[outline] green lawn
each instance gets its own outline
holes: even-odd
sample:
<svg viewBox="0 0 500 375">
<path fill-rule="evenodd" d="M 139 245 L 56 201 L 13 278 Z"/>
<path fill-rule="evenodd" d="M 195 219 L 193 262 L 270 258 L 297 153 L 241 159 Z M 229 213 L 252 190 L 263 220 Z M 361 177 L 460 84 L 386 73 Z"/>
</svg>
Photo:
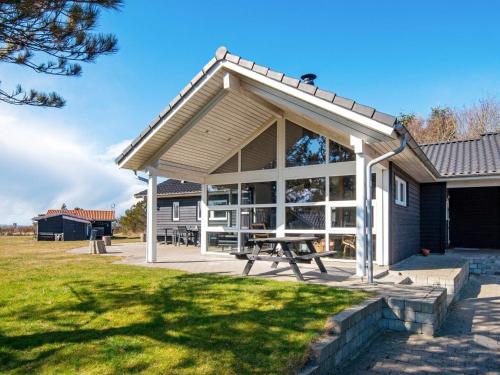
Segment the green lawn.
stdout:
<svg viewBox="0 0 500 375">
<path fill-rule="evenodd" d="M 303 361 L 309 343 L 320 334 L 328 316 L 362 300 L 367 294 L 298 283 L 282 283 L 259 279 L 189 274 L 180 271 L 111 264 L 114 259 L 107 257 L 68 254 L 63 250 L 87 244 L 83 242 L 37 242 L 29 238 L 0 237 L 0 373 L 40 373 L 63 374 L 70 373 L 103 374 L 140 372 L 168 374 L 268 374 L 289 372 Z"/>
</svg>

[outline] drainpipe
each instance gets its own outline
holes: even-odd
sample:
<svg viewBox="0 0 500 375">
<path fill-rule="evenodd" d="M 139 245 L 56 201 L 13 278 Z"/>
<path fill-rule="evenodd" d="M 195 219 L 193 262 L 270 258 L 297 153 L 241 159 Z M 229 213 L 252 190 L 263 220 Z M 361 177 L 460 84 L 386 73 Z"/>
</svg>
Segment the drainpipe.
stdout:
<svg viewBox="0 0 500 375">
<path fill-rule="evenodd" d="M 401 138 L 399 147 L 370 161 L 366 167 L 366 183 L 365 226 L 365 253 L 366 251 L 365 257 L 368 261 L 368 283 L 373 285 L 373 243 L 372 234 L 373 230 L 372 225 L 372 196 L 371 192 L 372 188 L 372 182 L 371 178 L 373 166 L 398 154 L 404 150 L 407 145 L 408 138 L 409 136 L 407 131 L 401 124 L 397 123 L 394 128 L 398 132 L 405 132 Z"/>
</svg>

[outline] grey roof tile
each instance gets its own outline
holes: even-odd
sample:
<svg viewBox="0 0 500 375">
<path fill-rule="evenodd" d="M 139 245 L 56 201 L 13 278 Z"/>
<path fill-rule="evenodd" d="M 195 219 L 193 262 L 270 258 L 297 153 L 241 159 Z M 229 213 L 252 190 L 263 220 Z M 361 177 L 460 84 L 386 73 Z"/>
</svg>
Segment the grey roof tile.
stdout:
<svg viewBox="0 0 500 375">
<path fill-rule="evenodd" d="M 363 115 L 370 118 L 372 117 L 375 111 L 375 109 L 371 107 L 363 105 L 358 103 L 354 103 L 354 105 L 352 109 L 355 112 Z"/>
<path fill-rule="evenodd" d="M 167 105 L 161 113 L 160 112 L 159 118 L 163 118 L 170 110 L 171 109 L 171 105 L 169 105 L 171 104 Z M 152 124 L 151 122 L 150 127 L 154 126 L 153 122 Z M 158 118 L 154 120 L 154 121 L 158 121 Z"/>
<path fill-rule="evenodd" d="M 203 67 L 202 71 L 205 73 L 207 73 L 213 65 L 214 66 L 217 61 L 215 57 L 214 57 Z"/>
<path fill-rule="evenodd" d="M 191 84 L 194 86 L 204 75 L 203 71 L 198 72 L 196 75 L 195 75 L 191 81 Z"/>
<path fill-rule="evenodd" d="M 284 75 L 282 79 L 282 81 L 283 83 L 293 87 L 296 88 L 299 86 L 300 80 L 299 80 L 295 78 Z"/>
<path fill-rule="evenodd" d="M 420 145 L 420 147 L 441 175 L 446 177 L 484 175 L 500 174 L 500 132 L 495 133 L 487 133 L 482 135 L 478 138 L 437 143 Z"/>
<path fill-rule="evenodd" d="M 226 60 L 227 60 L 233 63 L 238 64 L 240 59 L 240 57 L 236 55 L 230 54 L 232 53 L 227 53 L 226 56 Z"/>
<path fill-rule="evenodd" d="M 260 74 L 265 75 L 266 75 L 269 68 L 256 64 L 255 63 L 252 69 L 252 70 Z"/>
<path fill-rule="evenodd" d="M 272 71 L 274 70 L 269 69 L 267 73 L 267 75 L 268 77 L 281 82 L 284 76 L 284 74 L 280 72 Z"/>
<path fill-rule="evenodd" d="M 175 106 L 178 101 L 181 100 L 181 95 L 179 94 L 173 99 L 172 100 L 169 104 L 169 105 L 171 108 Z"/>
<path fill-rule="evenodd" d="M 313 85 L 300 82 L 298 87 L 300 90 L 308 93 L 314 95 L 317 89 L 317 87 Z"/>
<path fill-rule="evenodd" d="M 239 65 L 249 69 L 253 69 L 252 68 L 255 62 L 241 58 L 240 59 L 238 65 L 239 63 Z"/>
<path fill-rule="evenodd" d="M 394 116 L 379 111 L 375 111 L 375 112 L 372 117 L 375 120 L 379 122 L 387 125 L 392 126 L 397 122 L 397 118 Z"/>
<path fill-rule="evenodd" d="M 354 102 L 353 100 L 336 95 L 333 101 L 334 104 L 338 105 L 350 110 L 353 108 Z"/>
<path fill-rule="evenodd" d="M 318 88 L 315 93 L 315 96 L 330 102 L 334 102 L 333 101 L 335 97 L 335 93 L 323 90 L 319 88 Z"/>
<path fill-rule="evenodd" d="M 185 96 L 187 92 L 191 89 L 192 85 L 190 81 L 180 92 L 180 94 L 183 98 Z"/>
<path fill-rule="evenodd" d="M 157 185 L 157 194 L 163 196 L 175 195 L 178 196 L 184 194 L 201 193 L 201 185 L 197 183 L 190 182 L 173 179 L 169 179 L 164 181 Z M 135 197 L 142 197 L 147 195 L 147 189 L 136 194 L 135 193 Z"/>
</svg>

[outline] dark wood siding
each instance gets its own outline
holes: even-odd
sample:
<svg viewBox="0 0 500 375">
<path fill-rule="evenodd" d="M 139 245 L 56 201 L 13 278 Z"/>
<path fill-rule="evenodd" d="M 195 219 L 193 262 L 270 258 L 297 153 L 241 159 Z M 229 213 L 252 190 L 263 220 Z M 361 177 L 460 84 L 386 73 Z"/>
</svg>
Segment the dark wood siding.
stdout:
<svg viewBox="0 0 500 375">
<path fill-rule="evenodd" d="M 42 219 L 38 221 L 38 227 L 37 225 L 38 230 L 37 235 L 38 235 L 38 239 L 42 239 L 42 237 L 39 233 L 63 233 L 63 221 L 62 216 L 55 216 L 46 219 Z"/>
<path fill-rule="evenodd" d="M 201 196 L 196 196 L 194 197 L 159 198 L 158 199 L 157 227 L 159 236 L 163 236 L 165 228 L 170 228 L 182 225 L 192 226 L 193 225 L 201 225 L 201 221 L 197 220 L 197 202 L 201 200 Z M 173 202 L 179 202 L 180 216 L 178 221 L 172 221 L 172 210 Z"/>
<path fill-rule="evenodd" d="M 420 185 L 421 208 L 420 211 L 420 224 L 421 248 L 427 248 L 434 252 L 444 252 L 447 245 L 446 234 L 446 195 L 447 197 L 446 183 L 430 183 Z"/>
<path fill-rule="evenodd" d="M 479 188 L 457 188 L 448 190 L 449 198 L 450 240 L 450 247 L 479 248 L 500 248 L 500 187 L 481 187 Z"/>
<path fill-rule="evenodd" d="M 63 226 L 64 240 L 67 241 L 79 240 L 83 240 L 87 239 L 87 230 L 88 224 L 82 222 L 70 220 L 63 220 Z"/>
<path fill-rule="evenodd" d="M 392 163 L 390 163 L 390 219 L 389 263 L 393 264 L 407 257 L 419 252 L 420 248 L 420 185 L 404 172 Z M 394 184 L 396 175 L 407 182 L 407 205 L 405 207 L 395 204 L 394 193 Z"/>
</svg>

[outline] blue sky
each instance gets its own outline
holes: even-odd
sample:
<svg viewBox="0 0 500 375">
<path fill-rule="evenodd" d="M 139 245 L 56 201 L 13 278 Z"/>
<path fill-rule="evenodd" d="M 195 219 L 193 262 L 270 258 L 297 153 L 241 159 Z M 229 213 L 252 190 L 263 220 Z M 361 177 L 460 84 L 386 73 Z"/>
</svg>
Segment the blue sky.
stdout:
<svg viewBox="0 0 500 375">
<path fill-rule="evenodd" d="M 3 161 L 0 167 L 0 223 L 27 222 L 35 214 L 65 201 L 70 207 L 107 208 L 114 203 L 120 211 L 129 204 L 131 192 L 141 187 L 128 172 L 115 171 L 111 160 L 116 151 L 141 131 L 211 57 L 218 46 L 225 45 L 229 51 L 294 76 L 309 72 L 317 73 L 319 86 L 391 114 L 410 112 L 425 115 L 433 105 L 461 107 L 487 96 L 500 97 L 500 29 L 498 25 L 500 2 L 486 1 L 360 1 L 356 2 L 336 1 L 150 1 L 126 0 L 121 12 L 105 12 L 100 23 L 100 31 L 116 33 L 120 48 L 117 54 L 99 58 L 97 63 L 83 66 L 83 76 L 79 78 L 61 78 L 38 75 L 13 66 L 0 65 L 0 78 L 3 89 L 11 89 L 18 82 L 28 87 L 59 92 L 67 101 L 67 106 L 60 110 L 9 106 L 0 103 L 0 157 Z M 40 141 L 49 134 L 52 155 L 44 165 L 40 159 L 49 141 Z M 102 176 L 91 169 L 94 164 L 100 164 Z M 98 191 L 89 183 L 102 180 Z M 54 150 L 65 148 L 64 157 Z M 48 176 L 40 171 L 42 166 L 49 171 Z"/>
</svg>

